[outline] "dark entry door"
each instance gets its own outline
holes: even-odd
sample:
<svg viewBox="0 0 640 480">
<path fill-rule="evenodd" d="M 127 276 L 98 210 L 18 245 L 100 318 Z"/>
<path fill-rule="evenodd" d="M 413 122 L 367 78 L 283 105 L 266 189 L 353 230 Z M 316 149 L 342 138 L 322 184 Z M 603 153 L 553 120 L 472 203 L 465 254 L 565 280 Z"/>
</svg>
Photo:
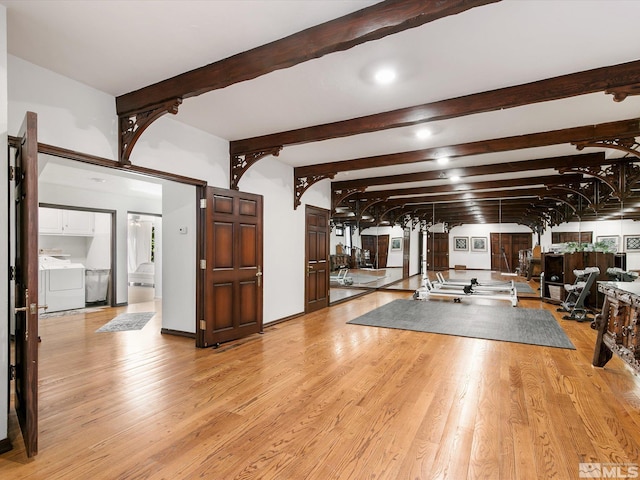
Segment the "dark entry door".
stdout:
<svg viewBox="0 0 640 480">
<path fill-rule="evenodd" d="M 25 448 L 28 458 L 38 453 L 38 281 L 38 202 L 37 115 L 32 112 L 27 112 L 19 134 L 20 143 L 16 151 L 14 168 L 15 196 L 15 281 L 15 406 L 24 440 Z"/>
<path fill-rule="evenodd" d="M 328 306 L 329 302 L 329 272 L 330 268 L 329 255 L 329 211 L 315 207 L 306 205 L 306 261 L 305 312 L 309 313 Z"/>
<path fill-rule="evenodd" d="M 435 271 L 449 269 L 449 233 L 436 233 L 430 232 L 428 235 L 428 242 L 427 257 L 428 269 Z"/>
<path fill-rule="evenodd" d="M 263 287 L 262 283 L 263 253 L 263 203 L 262 196 L 217 188 L 207 187 L 205 269 L 204 306 L 205 346 L 214 345 L 263 331 Z"/>
<path fill-rule="evenodd" d="M 519 251 L 525 249 L 530 249 L 532 245 L 532 236 L 528 233 L 491 233 L 491 269 L 496 271 L 503 272 L 513 273 L 519 265 Z"/>
</svg>

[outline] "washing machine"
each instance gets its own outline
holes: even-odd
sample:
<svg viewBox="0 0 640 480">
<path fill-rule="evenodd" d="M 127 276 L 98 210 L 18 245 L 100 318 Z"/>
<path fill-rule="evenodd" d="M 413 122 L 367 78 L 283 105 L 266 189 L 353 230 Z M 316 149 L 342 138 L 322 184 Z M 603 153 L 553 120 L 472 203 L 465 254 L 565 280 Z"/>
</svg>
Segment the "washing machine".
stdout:
<svg viewBox="0 0 640 480">
<path fill-rule="evenodd" d="M 40 256 L 39 267 L 40 280 L 39 305 L 47 305 L 46 313 L 73 309 L 84 308 L 85 304 L 85 266 L 80 263 L 73 263 L 68 259 L 52 257 L 53 256 Z"/>
</svg>

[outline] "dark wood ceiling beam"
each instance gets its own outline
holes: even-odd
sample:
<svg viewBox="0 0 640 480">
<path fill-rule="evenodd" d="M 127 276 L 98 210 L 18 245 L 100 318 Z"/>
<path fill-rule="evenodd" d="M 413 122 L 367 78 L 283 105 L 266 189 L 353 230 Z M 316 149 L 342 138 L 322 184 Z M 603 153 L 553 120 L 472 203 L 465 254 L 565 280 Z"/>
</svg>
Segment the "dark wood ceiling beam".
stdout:
<svg viewBox="0 0 640 480">
<path fill-rule="evenodd" d="M 274 71 L 290 67 L 335 52 L 347 50 L 355 46 L 422 25 L 447 16 L 457 14 L 478 6 L 494 3 L 500 0 L 446 0 L 437 2 L 420 0 L 387 0 L 325 23 L 312 27 L 289 36 L 151 85 L 115 98 L 118 116 L 144 111 L 149 107 L 176 98 L 184 99 L 258 77 Z"/>
<path fill-rule="evenodd" d="M 377 197 L 384 197 L 393 199 L 404 196 L 413 196 L 410 198 L 415 198 L 422 195 L 426 196 L 437 193 L 458 192 L 464 192 L 478 190 L 500 189 L 538 185 L 552 185 L 573 183 L 585 181 L 581 175 L 565 175 L 555 175 L 541 176 L 502 180 L 483 182 L 462 182 L 458 183 L 424 187 L 389 190 L 379 190 L 358 194 L 351 198 L 356 198 L 359 200 L 367 200 Z"/>
<path fill-rule="evenodd" d="M 469 167 L 462 167 L 444 168 L 437 170 L 398 175 L 332 182 L 332 190 L 339 190 L 356 189 L 370 186 L 438 180 L 444 175 L 450 175 L 455 169 L 455 174 L 460 176 L 463 182 L 466 177 L 495 174 L 514 173 L 538 170 L 551 169 L 577 166 L 596 166 L 614 163 L 619 160 L 607 160 L 603 152 L 590 153 L 523 161 L 518 161 Z"/>
<path fill-rule="evenodd" d="M 294 172 L 295 178 L 317 175 L 324 175 L 370 168 L 384 167 L 430 161 L 434 161 L 440 157 L 447 157 L 452 158 L 548 146 L 576 142 L 591 141 L 616 138 L 630 138 L 640 135 L 640 120 L 636 118 L 627 120 L 528 134 L 432 148 L 420 150 L 325 163 L 295 168 Z"/>
<path fill-rule="evenodd" d="M 230 142 L 230 154 L 255 151 L 278 145 L 292 145 L 343 137 L 459 117 L 542 102 L 555 100 L 602 91 L 615 90 L 615 86 L 625 86 L 635 83 L 640 76 L 640 60 L 631 62 L 594 69 L 524 84 L 464 96 L 352 119 L 234 141 Z"/>
</svg>

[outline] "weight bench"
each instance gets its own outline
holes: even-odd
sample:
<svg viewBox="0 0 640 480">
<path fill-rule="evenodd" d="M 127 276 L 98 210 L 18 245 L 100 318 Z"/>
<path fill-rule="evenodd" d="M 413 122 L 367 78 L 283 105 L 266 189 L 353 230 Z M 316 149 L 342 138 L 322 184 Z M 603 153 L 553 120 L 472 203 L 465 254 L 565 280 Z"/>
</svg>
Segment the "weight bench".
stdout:
<svg viewBox="0 0 640 480">
<path fill-rule="evenodd" d="M 561 307 L 556 310 L 559 312 L 568 312 L 569 315 L 562 316 L 566 320 L 575 320 L 579 322 L 590 320 L 587 316 L 589 312 L 584 305 L 586 298 L 590 292 L 591 287 L 600 273 L 599 267 L 588 267 L 583 270 L 574 270 L 573 272 L 576 277 L 574 284 L 565 284 L 564 287 L 568 294 L 565 300 L 561 303 Z"/>
</svg>

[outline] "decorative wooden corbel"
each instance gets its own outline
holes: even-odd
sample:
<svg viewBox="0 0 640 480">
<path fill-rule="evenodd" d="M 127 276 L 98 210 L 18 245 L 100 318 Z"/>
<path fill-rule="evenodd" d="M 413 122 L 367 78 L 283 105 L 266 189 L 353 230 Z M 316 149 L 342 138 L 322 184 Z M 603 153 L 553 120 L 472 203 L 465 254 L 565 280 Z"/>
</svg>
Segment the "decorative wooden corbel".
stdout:
<svg viewBox="0 0 640 480">
<path fill-rule="evenodd" d="M 301 198 L 304 193 L 313 185 L 319 181 L 329 178 L 332 180 L 335 175 L 334 173 L 329 174 L 315 175 L 299 177 L 294 173 L 295 176 L 294 181 L 295 182 L 294 189 L 294 210 L 301 205 Z"/>
<path fill-rule="evenodd" d="M 129 159 L 134 146 L 146 128 L 157 119 L 166 113 L 177 114 L 179 106 L 182 102 L 182 98 L 176 98 L 157 105 L 153 106 L 148 110 L 141 112 L 131 113 L 119 116 L 119 160 L 120 164 L 126 167 L 132 165 Z"/>
<path fill-rule="evenodd" d="M 613 100 L 616 102 L 621 102 L 629 96 L 640 95 L 640 82 L 637 83 L 610 88 L 605 90 L 605 94 L 609 94 L 613 95 Z"/>
<path fill-rule="evenodd" d="M 640 167 L 631 161 L 611 164 L 605 168 L 599 167 L 571 167 L 563 170 L 586 174 L 595 177 L 600 180 L 611 189 L 612 195 L 620 201 L 622 201 L 633 193 L 631 189 L 640 179 Z"/>
<path fill-rule="evenodd" d="M 386 196 L 369 197 L 367 198 L 359 200 L 362 202 L 366 202 L 363 207 L 361 211 L 361 215 L 364 215 L 367 210 L 368 210 L 373 206 L 387 201 L 389 197 L 388 195 Z"/>
<path fill-rule="evenodd" d="M 594 141 L 572 142 L 573 145 L 580 151 L 587 147 L 610 148 L 619 150 L 636 157 L 640 158 L 640 145 L 634 136 L 629 138 L 605 139 Z"/>
<path fill-rule="evenodd" d="M 332 211 L 335 212 L 337 207 L 347 198 L 357 193 L 363 193 L 367 187 L 360 187 L 356 188 L 352 188 L 332 190 Z"/>
<path fill-rule="evenodd" d="M 230 189 L 239 190 L 239 180 L 250 167 L 263 158 L 269 155 L 277 157 L 284 147 L 281 145 L 262 150 L 232 155 L 230 159 Z"/>
<path fill-rule="evenodd" d="M 597 182 L 592 180 L 593 181 L 561 184 L 546 184 L 545 186 L 547 190 L 552 191 L 557 190 L 566 191 L 581 197 L 585 199 L 589 204 L 593 203 L 595 200 L 591 194 L 592 188 L 589 187 Z M 583 183 L 589 183 L 588 187 L 584 187 Z"/>
</svg>

